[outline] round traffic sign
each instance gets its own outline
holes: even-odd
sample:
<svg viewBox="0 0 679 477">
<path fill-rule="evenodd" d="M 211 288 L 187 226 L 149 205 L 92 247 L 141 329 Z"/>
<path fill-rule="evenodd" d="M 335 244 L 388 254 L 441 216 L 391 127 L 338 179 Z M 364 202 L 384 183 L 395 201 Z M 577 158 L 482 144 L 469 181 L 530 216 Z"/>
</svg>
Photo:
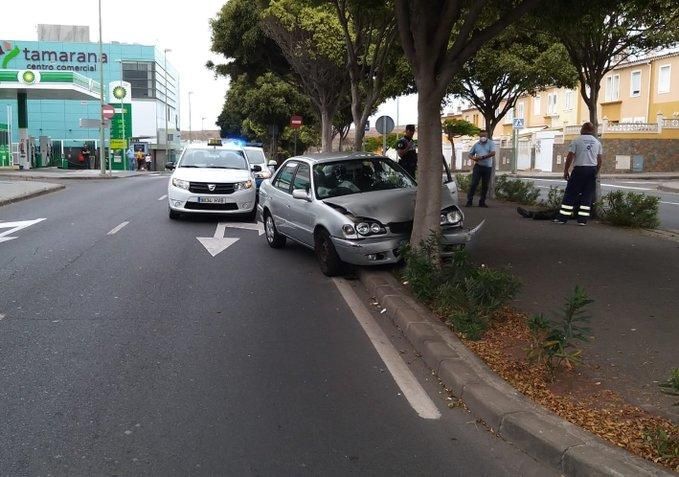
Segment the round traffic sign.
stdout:
<svg viewBox="0 0 679 477">
<path fill-rule="evenodd" d="M 113 106 L 106 104 L 105 103 L 102 107 L 102 114 L 105 119 L 111 119 L 115 114 L 115 110 Z"/>
<path fill-rule="evenodd" d="M 389 116 L 381 116 L 376 120 L 375 127 L 378 133 L 383 134 L 387 134 L 391 132 L 395 128 L 394 120 Z"/>
</svg>

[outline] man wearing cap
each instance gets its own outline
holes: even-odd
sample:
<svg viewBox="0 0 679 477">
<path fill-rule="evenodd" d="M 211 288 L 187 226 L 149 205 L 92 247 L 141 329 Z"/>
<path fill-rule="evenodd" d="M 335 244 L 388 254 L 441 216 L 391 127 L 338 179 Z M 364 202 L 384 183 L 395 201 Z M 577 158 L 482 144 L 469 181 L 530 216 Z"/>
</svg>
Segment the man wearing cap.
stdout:
<svg viewBox="0 0 679 477">
<path fill-rule="evenodd" d="M 489 140 L 487 131 L 483 130 L 479 133 L 480 140 L 472 146 L 468 157 L 475 163 L 473 168 L 471 185 L 468 194 L 466 206 L 471 208 L 474 195 L 479 184 L 481 181 L 481 195 L 479 203 L 479 207 L 487 207 L 486 202 L 486 198 L 492 173 L 493 159 L 495 155 L 495 146 L 492 140 Z"/>
<path fill-rule="evenodd" d="M 415 127 L 412 123 L 406 126 L 404 136 L 397 141 L 396 148 L 399 159 L 399 164 L 413 177 L 415 177 L 417 168 L 417 155 L 415 143 L 413 139 L 415 131 Z"/>
</svg>

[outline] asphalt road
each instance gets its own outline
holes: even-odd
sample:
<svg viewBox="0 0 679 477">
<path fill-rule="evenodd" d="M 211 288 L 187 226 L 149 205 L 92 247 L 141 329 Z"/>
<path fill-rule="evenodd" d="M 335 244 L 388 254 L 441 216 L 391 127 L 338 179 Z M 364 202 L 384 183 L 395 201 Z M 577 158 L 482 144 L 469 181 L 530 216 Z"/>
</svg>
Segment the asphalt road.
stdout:
<svg viewBox="0 0 679 477">
<path fill-rule="evenodd" d="M 679 230 L 679 194 L 656 190 L 663 181 L 637 180 L 628 180 L 618 179 L 614 180 L 604 179 L 601 182 L 602 193 L 604 194 L 614 190 L 620 190 L 646 194 L 658 197 L 660 198 L 659 210 L 660 228 L 668 230 Z M 556 179 L 526 179 L 534 182 L 535 186 L 543 190 L 543 195 L 545 196 L 550 187 L 557 186 L 564 189 L 567 181 Z"/>
<path fill-rule="evenodd" d="M 0 208 L 0 239 L 0 254 L 0 475 L 511 475 L 551 475 L 549 471 L 491 433 L 462 408 L 448 409 L 448 397 L 394 327 L 373 308 L 369 313 L 385 333 L 441 418 L 424 419 L 413 409 L 332 280 L 323 277 L 311 253 L 295 245 L 279 250 L 270 249 L 256 231 L 225 227 L 225 235 L 239 240 L 213 258 L 196 237 L 214 237 L 217 219 L 170 221 L 167 216 L 166 176 L 68 183 L 66 190 Z M 43 219 L 7 235 L 7 223 Z M 370 307 L 369 298 L 353 283 L 361 303 Z"/>
</svg>

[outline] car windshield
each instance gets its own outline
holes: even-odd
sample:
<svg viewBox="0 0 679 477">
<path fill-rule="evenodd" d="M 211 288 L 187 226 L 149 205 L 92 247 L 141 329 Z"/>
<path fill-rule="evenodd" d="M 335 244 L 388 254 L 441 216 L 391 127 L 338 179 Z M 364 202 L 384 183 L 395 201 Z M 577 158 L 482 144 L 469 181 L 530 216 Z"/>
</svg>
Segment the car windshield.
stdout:
<svg viewBox="0 0 679 477">
<path fill-rule="evenodd" d="M 246 149 L 247 158 L 250 164 L 259 164 L 257 165 L 265 164 L 266 160 L 265 154 L 264 154 L 263 150 L 259 149 Z"/>
<path fill-rule="evenodd" d="M 318 164 L 314 166 L 314 184 L 316 196 L 320 199 L 352 194 L 382 190 L 412 188 L 416 186 L 415 182 L 411 179 L 399 165 L 387 158 L 353 159 L 329 163 Z"/>
<path fill-rule="evenodd" d="M 241 151 L 212 148 L 207 147 L 203 149 L 190 149 L 186 150 L 181 159 L 178 167 L 183 168 L 210 168 L 231 169 L 248 170 L 248 165 L 246 159 Z"/>
</svg>

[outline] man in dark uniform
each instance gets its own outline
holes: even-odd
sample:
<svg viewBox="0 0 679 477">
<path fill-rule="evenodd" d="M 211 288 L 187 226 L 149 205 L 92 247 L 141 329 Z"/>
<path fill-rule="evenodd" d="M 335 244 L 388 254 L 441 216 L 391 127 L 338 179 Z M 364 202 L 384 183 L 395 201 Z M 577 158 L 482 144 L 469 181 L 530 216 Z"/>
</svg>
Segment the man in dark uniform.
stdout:
<svg viewBox="0 0 679 477">
<path fill-rule="evenodd" d="M 412 123 L 406 126 L 404 136 L 397 141 L 396 148 L 399 159 L 399 164 L 413 177 L 415 177 L 417 168 L 417 155 L 415 143 L 413 139 L 415 131 L 415 127 Z"/>
<path fill-rule="evenodd" d="M 91 161 L 91 152 L 88 145 L 84 144 L 81 150 L 81 155 L 82 153 L 84 167 L 87 169 L 91 169 L 90 159 Z"/>
</svg>

